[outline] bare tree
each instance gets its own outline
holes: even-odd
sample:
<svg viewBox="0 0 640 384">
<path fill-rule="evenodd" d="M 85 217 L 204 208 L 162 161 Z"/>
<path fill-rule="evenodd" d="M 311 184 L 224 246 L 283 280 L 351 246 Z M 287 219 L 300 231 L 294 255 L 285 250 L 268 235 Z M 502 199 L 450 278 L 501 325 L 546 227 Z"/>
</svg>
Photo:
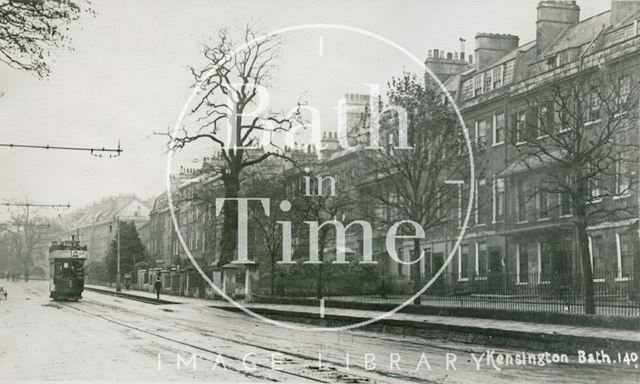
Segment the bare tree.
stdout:
<svg viewBox="0 0 640 384">
<path fill-rule="evenodd" d="M 9 234 L 5 231 L 7 230 L 7 226 L 3 224 L 0 224 L 0 279 L 9 269 L 9 254 L 10 250 L 9 243 Z"/>
<path fill-rule="evenodd" d="M 451 211 L 457 208 L 458 197 L 457 191 L 444 182 L 450 179 L 461 179 L 468 174 L 468 165 L 466 153 L 461 146 L 461 129 L 455 115 L 449 106 L 443 102 L 440 92 L 430 84 L 410 73 L 404 73 L 401 77 L 393 78 L 389 85 L 389 101 L 392 105 L 401 107 L 407 112 L 408 128 L 408 142 L 410 149 L 399 149 L 397 139 L 391 133 L 398 132 L 398 114 L 384 114 L 381 124 L 383 144 L 380 149 L 370 153 L 370 170 L 372 175 L 364 190 L 377 206 L 383 209 L 383 214 L 375 214 L 374 219 L 387 226 L 393 225 L 396 221 L 410 220 L 419 224 L 427 231 L 445 225 Z M 420 265 L 417 261 L 411 266 L 415 292 L 422 288 Z M 415 239 L 413 246 L 413 257 L 417 259 L 421 253 L 420 239 Z M 402 225 L 399 230 L 406 235 L 415 235 L 414 228 Z M 414 303 L 420 304 L 419 296 Z"/>
<path fill-rule="evenodd" d="M 632 165 L 637 165 L 638 134 L 637 117 L 639 83 L 636 73 L 625 74 L 606 66 L 587 70 L 565 79 L 548 81 L 527 91 L 525 98 L 527 110 L 515 117 L 515 130 L 510 140 L 521 153 L 518 164 L 541 174 L 536 193 L 548 196 L 558 196 L 558 207 L 563 215 L 570 216 L 575 229 L 576 248 L 582 268 L 585 313 L 590 314 L 596 313 L 593 278 L 593 267 L 589 251 L 587 230 L 590 225 L 610 219 L 621 218 L 626 212 L 627 218 L 637 207 L 635 202 L 620 198 L 629 195 L 632 184 Z"/>
<path fill-rule="evenodd" d="M 227 198 L 238 198 L 244 170 L 260 163 L 272 156 L 283 156 L 277 147 L 266 148 L 260 138 L 269 137 L 276 132 L 289 131 L 297 122 L 301 122 L 297 108 L 290 114 L 272 112 L 250 115 L 260 102 L 260 89 L 268 85 L 276 68 L 275 63 L 282 42 L 275 36 L 257 37 L 248 25 L 242 36 L 243 49 L 238 50 L 226 29 L 219 31 L 216 44 L 204 46 L 204 54 L 207 64 L 201 69 L 191 69 L 198 89 L 198 97 L 189 114 L 195 121 L 195 129 L 182 128 L 179 133 L 171 138 L 173 150 L 183 148 L 196 141 L 207 142 L 216 146 L 219 151 L 221 161 L 211 164 L 207 172 L 220 174 L 223 184 L 223 196 Z M 237 205 L 230 201 L 223 206 L 222 252 L 219 262 L 220 267 L 233 259 L 237 243 Z"/>
<path fill-rule="evenodd" d="M 0 5 L 0 50 L 0 60 L 11 67 L 35 73 L 40 77 L 46 77 L 50 71 L 51 49 L 69 48 L 68 25 L 79 18 L 82 10 L 80 5 L 81 1 L 65 0 L 1 0 Z"/>
<path fill-rule="evenodd" d="M 16 215 L 12 217 L 10 224 L 4 225 L 6 233 L 4 240 L 7 241 L 6 247 L 9 253 L 8 258 L 8 267 L 12 273 L 17 273 L 21 272 L 27 281 L 34 264 L 34 251 L 43 238 L 49 230 L 49 226 L 36 217 L 30 217 L 26 215 Z"/>
</svg>

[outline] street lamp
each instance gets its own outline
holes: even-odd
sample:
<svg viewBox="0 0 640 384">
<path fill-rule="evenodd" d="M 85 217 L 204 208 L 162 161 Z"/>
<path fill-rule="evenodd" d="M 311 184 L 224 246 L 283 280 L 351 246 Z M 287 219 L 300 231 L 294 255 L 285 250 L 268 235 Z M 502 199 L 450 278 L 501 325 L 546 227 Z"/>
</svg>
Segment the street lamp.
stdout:
<svg viewBox="0 0 640 384">
<path fill-rule="evenodd" d="M 117 245 L 117 263 L 116 284 L 116 292 L 120 292 L 121 290 L 121 286 L 120 265 L 120 230 L 119 232 L 120 221 L 119 216 L 113 216 L 116 221 L 116 227 L 117 235 L 116 233 Z"/>
</svg>

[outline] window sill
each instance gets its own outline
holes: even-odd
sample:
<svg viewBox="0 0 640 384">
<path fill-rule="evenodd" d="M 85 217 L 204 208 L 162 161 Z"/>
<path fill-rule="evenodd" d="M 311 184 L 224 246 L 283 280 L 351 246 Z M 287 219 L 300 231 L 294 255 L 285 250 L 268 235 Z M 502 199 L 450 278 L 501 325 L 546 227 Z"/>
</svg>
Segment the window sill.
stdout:
<svg viewBox="0 0 640 384">
<path fill-rule="evenodd" d="M 469 278 L 458 278 L 458 280 L 456 281 L 460 282 L 464 282 L 469 281 Z"/>
<path fill-rule="evenodd" d="M 496 147 L 500 146 L 504 144 L 504 141 L 503 141 L 496 143 L 492 144 L 492 147 Z"/>
<path fill-rule="evenodd" d="M 486 226 L 486 223 L 476 223 L 475 226 L 478 227 L 482 227 Z"/>
<path fill-rule="evenodd" d="M 624 282 L 629 281 L 632 279 L 629 277 L 617 277 L 616 279 L 615 277 L 615 282 Z"/>
<path fill-rule="evenodd" d="M 570 214 L 566 214 L 564 215 L 560 215 L 559 218 L 570 218 L 574 215 Z"/>
<path fill-rule="evenodd" d="M 601 283 L 605 282 L 605 279 L 603 278 L 596 278 L 598 279 L 593 279 L 593 282 L 596 283 Z"/>
<path fill-rule="evenodd" d="M 614 200 L 618 200 L 625 199 L 631 196 L 630 195 L 629 193 L 628 193 L 624 193 L 626 194 L 614 196 L 612 199 Z"/>
<path fill-rule="evenodd" d="M 517 221 L 517 224 L 524 224 L 528 223 L 528 220 L 523 220 L 525 221 Z"/>
<path fill-rule="evenodd" d="M 483 277 L 476 277 L 475 280 L 478 281 L 482 281 L 487 280 L 487 277 L 485 276 L 481 276 Z"/>
<path fill-rule="evenodd" d="M 538 281 L 538 284 L 541 285 L 549 285 L 550 283 L 550 281 Z"/>
<path fill-rule="evenodd" d="M 614 114 L 614 118 L 618 118 L 624 116 L 628 114 L 628 111 L 624 111 L 624 112 Z"/>
<path fill-rule="evenodd" d="M 528 284 L 528 282 L 517 282 L 516 285 L 521 286 L 529 285 Z"/>
<path fill-rule="evenodd" d="M 535 139 L 538 140 L 544 139 L 549 137 L 549 135 L 547 134 L 539 136 Z"/>
<path fill-rule="evenodd" d="M 543 222 L 551 220 L 551 218 L 549 217 L 545 217 L 547 218 L 538 218 L 537 221 L 539 222 Z"/>
<path fill-rule="evenodd" d="M 528 143 L 526 142 L 528 141 L 521 141 L 519 142 L 518 142 L 514 145 L 518 146 L 521 146 Z"/>
<path fill-rule="evenodd" d="M 604 200 L 601 198 L 597 198 L 599 199 L 595 199 L 591 201 L 592 204 L 596 204 L 601 202 Z"/>
</svg>

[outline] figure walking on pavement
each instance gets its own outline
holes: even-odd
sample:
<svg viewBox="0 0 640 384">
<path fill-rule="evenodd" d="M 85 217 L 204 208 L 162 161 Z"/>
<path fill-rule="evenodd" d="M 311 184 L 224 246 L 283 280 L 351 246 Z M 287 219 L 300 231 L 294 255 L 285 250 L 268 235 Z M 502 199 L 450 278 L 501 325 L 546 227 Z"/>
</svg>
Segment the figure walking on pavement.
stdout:
<svg viewBox="0 0 640 384">
<path fill-rule="evenodd" d="M 161 277 L 157 277 L 155 284 L 154 283 L 154 288 L 157 294 L 157 298 L 159 301 L 161 289 L 162 288 L 162 284 L 160 278 Z"/>
</svg>

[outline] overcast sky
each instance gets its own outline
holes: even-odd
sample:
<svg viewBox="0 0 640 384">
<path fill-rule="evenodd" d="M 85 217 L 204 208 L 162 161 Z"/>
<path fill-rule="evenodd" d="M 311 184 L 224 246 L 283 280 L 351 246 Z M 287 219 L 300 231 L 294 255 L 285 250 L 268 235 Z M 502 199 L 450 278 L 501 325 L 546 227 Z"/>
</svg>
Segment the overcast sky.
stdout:
<svg viewBox="0 0 640 384">
<path fill-rule="evenodd" d="M 96 17 L 85 16 L 71 31 L 73 51 L 58 51 L 50 78 L 43 81 L 30 74 L 0 66 L 0 132 L 1 142 L 14 143 L 115 147 L 119 140 L 125 152 L 117 159 L 96 158 L 84 153 L 0 148 L 0 202 L 28 199 L 36 203 L 70 203 L 77 208 L 110 195 L 133 192 L 146 199 L 163 192 L 166 163 L 166 139 L 151 134 L 173 125 L 189 93 L 192 79 L 186 67 L 202 64 L 202 44 L 227 25 L 233 31 L 250 22 L 263 31 L 310 23 L 341 24 L 365 29 L 395 41 L 423 60 L 430 48 L 457 52 L 460 37 L 467 38 L 467 52 L 472 54 L 474 37 L 477 32 L 511 33 L 520 36 L 522 44 L 535 39 L 536 0 L 297 1 L 285 0 L 274 1 L 116 0 L 91 0 Z M 277 108 L 288 109 L 301 97 L 320 106 L 324 125 L 334 129 L 336 116 L 332 115 L 331 102 L 346 92 L 366 92 L 365 82 L 384 82 L 404 68 L 417 73 L 418 69 L 407 57 L 377 41 L 345 32 L 313 30 L 284 35 L 285 44 L 274 83 Z M 582 19 L 609 9 L 611 0 L 579 0 Z M 182 161 L 197 157 L 199 152 L 182 155 Z M 319 54 L 319 37 L 323 39 L 323 54 Z"/>
</svg>

